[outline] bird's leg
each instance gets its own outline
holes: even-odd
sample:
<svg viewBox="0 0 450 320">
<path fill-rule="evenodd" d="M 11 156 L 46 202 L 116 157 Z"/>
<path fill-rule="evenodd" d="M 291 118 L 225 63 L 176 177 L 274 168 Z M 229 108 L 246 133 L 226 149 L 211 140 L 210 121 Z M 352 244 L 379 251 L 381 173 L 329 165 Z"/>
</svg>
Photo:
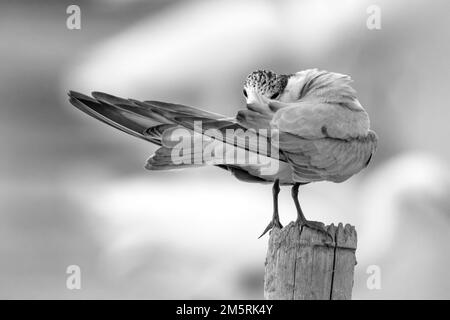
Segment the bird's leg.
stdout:
<svg viewBox="0 0 450 320">
<path fill-rule="evenodd" d="M 272 189 L 273 193 L 273 210 L 274 208 L 272 219 L 271 221 L 259 238 L 260 238 L 264 235 L 270 230 L 274 227 L 282 228 L 282 226 L 279 219 L 278 204 L 278 195 L 280 191 L 279 180 L 280 179 L 276 179 L 275 181 Z"/>
<path fill-rule="evenodd" d="M 295 204 L 297 211 L 297 218 L 296 223 L 300 224 L 302 226 L 306 226 L 312 229 L 317 230 L 324 233 L 331 238 L 332 242 L 334 239 L 330 233 L 326 230 L 324 224 L 320 222 L 314 221 L 310 221 L 306 219 L 301 208 L 298 198 L 298 192 L 299 186 L 302 184 L 298 183 L 295 183 L 291 190 L 291 194 Z"/>
</svg>

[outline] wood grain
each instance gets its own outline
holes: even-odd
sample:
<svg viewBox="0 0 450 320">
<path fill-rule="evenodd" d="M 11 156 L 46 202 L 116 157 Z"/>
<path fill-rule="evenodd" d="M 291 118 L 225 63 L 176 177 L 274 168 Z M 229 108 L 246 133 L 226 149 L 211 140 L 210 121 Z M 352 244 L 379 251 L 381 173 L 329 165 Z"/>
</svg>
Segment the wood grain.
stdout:
<svg viewBox="0 0 450 320">
<path fill-rule="evenodd" d="M 340 223 L 336 228 L 333 224 L 326 227 L 334 240 L 323 233 L 292 222 L 282 229 L 274 228 L 271 232 L 266 260 L 264 293 L 265 299 L 302 300 L 341 300 L 350 299 L 353 285 L 353 274 L 356 263 L 355 254 L 357 243 L 357 237 L 355 228 L 347 224 L 345 227 Z"/>
</svg>

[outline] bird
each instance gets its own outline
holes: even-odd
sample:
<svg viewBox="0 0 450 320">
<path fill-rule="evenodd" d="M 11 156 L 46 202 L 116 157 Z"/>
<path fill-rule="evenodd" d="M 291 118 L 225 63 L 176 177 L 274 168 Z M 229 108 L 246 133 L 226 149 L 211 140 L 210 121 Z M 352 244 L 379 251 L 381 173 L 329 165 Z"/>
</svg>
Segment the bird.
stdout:
<svg viewBox="0 0 450 320">
<path fill-rule="evenodd" d="M 291 186 L 291 194 L 297 213 L 297 224 L 325 233 L 331 237 L 323 223 L 306 219 L 298 199 L 299 187 L 313 182 L 324 181 L 342 183 L 368 166 L 376 151 L 378 142 L 377 134 L 370 129 L 370 120 L 368 114 L 356 97 L 356 91 L 351 87 L 352 79 L 347 75 L 315 69 L 309 69 L 290 74 L 279 74 L 264 69 L 251 72 L 244 81 L 243 89 L 246 105 L 233 118 L 186 105 L 153 100 L 143 101 L 118 97 L 110 94 L 93 91 L 90 96 L 74 91 L 68 91 L 70 103 L 83 112 L 119 130 L 159 146 L 144 167 L 149 170 L 168 170 L 213 165 L 228 171 L 241 182 L 272 184 L 273 214 L 261 237 L 274 228 L 283 228 L 279 218 L 278 197 L 282 186 Z M 231 158 L 218 151 L 229 147 L 234 151 Z M 204 157 L 206 149 L 213 150 L 208 157 Z M 264 148 L 258 148 L 261 141 L 265 143 Z M 231 129 L 235 136 L 228 136 Z M 183 139 L 189 143 L 179 143 Z"/>
</svg>

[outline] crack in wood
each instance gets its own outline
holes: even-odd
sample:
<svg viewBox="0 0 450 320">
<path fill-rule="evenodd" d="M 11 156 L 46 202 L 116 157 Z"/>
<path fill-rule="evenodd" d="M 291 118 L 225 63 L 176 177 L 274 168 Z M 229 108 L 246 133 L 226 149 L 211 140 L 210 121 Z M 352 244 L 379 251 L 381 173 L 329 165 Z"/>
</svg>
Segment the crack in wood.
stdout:
<svg viewBox="0 0 450 320">
<path fill-rule="evenodd" d="M 292 222 L 282 229 L 274 228 L 270 235 L 265 267 L 265 276 L 264 295 L 266 299 L 322 299 L 326 300 L 351 299 L 353 280 L 354 267 L 356 263 L 355 254 L 357 239 L 356 232 L 353 226 L 340 224 L 337 226 L 331 225 L 326 228 L 332 236 L 332 243 L 329 237 L 322 233 Z"/>
</svg>

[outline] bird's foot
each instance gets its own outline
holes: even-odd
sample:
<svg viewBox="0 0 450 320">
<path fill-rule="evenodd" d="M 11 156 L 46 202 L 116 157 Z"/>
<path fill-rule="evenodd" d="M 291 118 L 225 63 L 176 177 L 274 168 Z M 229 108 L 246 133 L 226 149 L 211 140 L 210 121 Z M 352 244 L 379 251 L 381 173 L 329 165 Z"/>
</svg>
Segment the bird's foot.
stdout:
<svg viewBox="0 0 450 320">
<path fill-rule="evenodd" d="M 331 240 L 332 241 L 334 241 L 334 238 L 328 231 L 325 227 L 324 223 L 316 221 L 302 220 L 304 221 L 298 220 L 297 219 L 297 224 L 298 222 L 301 226 L 305 226 L 309 228 L 323 233 L 328 236 Z"/>
<path fill-rule="evenodd" d="M 269 231 L 275 227 L 279 228 L 279 229 L 283 228 L 283 227 L 278 218 L 273 218 L 271 221 L 260 236 L 259 235 L 258 239 L 262 237 Z"/>
</svg>

